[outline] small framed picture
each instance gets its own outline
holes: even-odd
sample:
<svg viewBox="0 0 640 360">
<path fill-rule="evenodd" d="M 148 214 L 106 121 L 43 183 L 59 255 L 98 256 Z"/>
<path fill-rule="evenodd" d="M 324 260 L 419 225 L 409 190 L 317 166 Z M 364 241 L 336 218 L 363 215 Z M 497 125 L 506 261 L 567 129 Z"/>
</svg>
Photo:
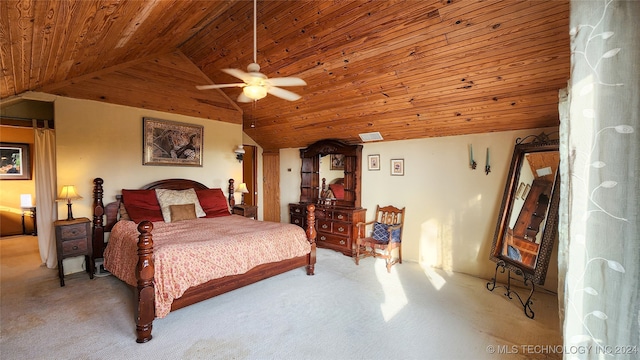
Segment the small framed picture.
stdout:
<svg viewBox="0 0 640 360">
<path fill-rule="evenodd" d="M 392 159 L 391 162 L 391 175 L 396 176 L 403 176 L 404 174 L 404 159 Z"/>
<path fill-rule="evenodd" d="M 374 154 L 376 155 L 368 155 L 368 170 L 380 170 L 380 155 L 378 154 Z"/>
</svg>

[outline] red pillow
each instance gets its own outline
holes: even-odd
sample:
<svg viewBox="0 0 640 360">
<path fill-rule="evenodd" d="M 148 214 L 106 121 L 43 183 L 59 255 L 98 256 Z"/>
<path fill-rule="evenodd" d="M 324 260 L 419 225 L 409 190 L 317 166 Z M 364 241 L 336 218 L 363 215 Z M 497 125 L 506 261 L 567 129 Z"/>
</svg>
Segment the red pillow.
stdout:
<svg viewBox="0 0 640 360">
<path fill-rule="evenodd" d="M 220 188 L 215 188 L 213 189 L 204 189 L 196 190 L 196 193 L 201 206 L 206 214 L 205 218 L 211 218 L 223 216 L 229 216 L 230 214 L 226 198 L 225 198 L 224 194 Z"/>
<path fill-rule="evenodd" d="M 344 185 L 340 184 L 330 184 L 329 187 L 333 193 L 336 199 L 340 200 L 344 199 Z"/>
<path fill-rule="evenodd" d="M 132 221 L 139 223 L 144 220 L 153 221 L 164 221 L 161 209 L 157 199 L 155 190 L 130 190 L 122 189 L 122 197 L 125 208 Z"/>
</svg>

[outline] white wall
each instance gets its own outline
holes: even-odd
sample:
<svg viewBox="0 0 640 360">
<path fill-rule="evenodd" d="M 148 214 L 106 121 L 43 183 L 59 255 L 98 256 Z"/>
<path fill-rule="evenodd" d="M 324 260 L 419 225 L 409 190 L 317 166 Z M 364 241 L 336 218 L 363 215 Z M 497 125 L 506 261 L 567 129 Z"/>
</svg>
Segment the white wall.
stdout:
<svg viewBox="0 0 640 360">
<path fill-rule="evenodd" d="M 57 168 L 57 189 L 66 184 L 76 185 L 78 192 L 84 198 L 73 202 L 73 217 L 85 217 L 92 219 L 92 201 L 93 179 L 100 176 L 104 181 L 104 200 L 105 204 L 114 200 L 123 188 L 136 189 L 151 182 L 168 178 L 185 178 L 198 181 L 212 188 L 222 188 L 227 195 L 228 180 L 233 177 L 238 184 L 242 179 L 242 166 L 235 158 L 234 148 L 243 143 L 243 134 L 241 125 L 154 111 L 99 102 L 59 97 L 54 102 L 55 116 Z M 142 165 L 142 117 L 150 117 L 204 126 L 203 155 L 203 167 L 153 166 Z M 83 258 L 65 259 L 65 273 L 82 271 Z M 66 218 L 66 205 L 61 203 L 58 208 L 58 218 Z"/>
<path fill-rule="evenodd" d="M 372 219 L 377 204 L 406 207 L 406 217 L 403 238 L 403 260 L 413 261 L 450 271 L 465 273 L 489 279 L 494 275 L 495 264 L 488 259 L 516 139 L 531 134 L 538 134 L 546 129 L 504 132 L 363 144 L 362 207 L 367 208 L 367 221 Z M 283 149 L 280 153 L 281 175 L 281 207 L 282 221 L 289 221 L 287 203 L 299 202 L 300 186 L 300 161 L 298 149 Z M 554 252 L 545 287 L 555 291 L 557 287 L 557 263 Z M 404 159 L 405 176 L 390 176 L 390 159 Z M 380 154 L 380 171 L 367 171 L 367 155 Z M 487 147 L 490 149 L 491 171 L 487 176 L 484 171 Z M 473 145 L 476 170 L 471 170 L 469 163 L 469 145 Z"/>
</svg>

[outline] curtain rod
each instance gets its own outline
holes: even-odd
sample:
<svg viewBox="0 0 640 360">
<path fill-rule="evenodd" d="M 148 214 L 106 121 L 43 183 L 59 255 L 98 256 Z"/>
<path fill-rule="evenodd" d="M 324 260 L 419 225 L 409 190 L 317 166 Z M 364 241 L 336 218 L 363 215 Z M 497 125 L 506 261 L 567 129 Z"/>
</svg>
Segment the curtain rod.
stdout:
<svg viewBox="0 0 640 360">
<path fill-rule="evenodd" d="M 0 115 L 0 118 L 11 120 L 18 120 L 27 121 L 31 122 L 32 120 L 43 121 L 53 121 L 53 119 L 46 119 L 30 118 L 16 117 L 14 116 Z"/>
<path fill-rule="evenodd" d="M 0 115 L 0 125 L 9 126 L 21 127 L 38 128 L 54 128 L 55 124 L 53 120 L 45 119 L 24 118 L 20 117 Z M 39 125 L 42 124 L 42 126 Z"/>
</svg>

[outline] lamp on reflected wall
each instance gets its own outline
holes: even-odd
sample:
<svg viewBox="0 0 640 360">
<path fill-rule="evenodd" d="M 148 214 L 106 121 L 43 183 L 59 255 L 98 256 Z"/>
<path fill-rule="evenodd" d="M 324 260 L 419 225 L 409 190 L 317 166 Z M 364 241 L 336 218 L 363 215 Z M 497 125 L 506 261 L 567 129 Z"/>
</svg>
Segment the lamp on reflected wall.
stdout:
<svg viewBox="0 0 640 360">
<path fill-rule="evenodd" d="M 245 150 L 243 149 L 243 145 L 238 145 L 238 146 L 234 151 L 236 155 L 236 158 L 240 163 L 241 161 L 242 163 L 245 152 Z"/>
<path fill-rule="evenodd" d="M 74 220 L 72 212 L 72 200 L 78 199 L 82 199 L 82 197 L 78 195 L 74 185 L 64 185 L 61 190 L 58 196 L 57 201 L 67 201 L 68 213 L 67 221 Z"/>
<path fill-rule="evenodd" d="M 21 208 L 32 208 L 33 206 L 32 195 L 30 194 L 21 194 L 20 197 Z"/>
<path fill-rule="evenodd" d="M 244 195 L 249 192 L 247 188 L 246 183 L 241 183 L 235 191 L 241 193 L 241 205 L 243 205 L 245 204 L 244 199 Z"/>
</svg>

